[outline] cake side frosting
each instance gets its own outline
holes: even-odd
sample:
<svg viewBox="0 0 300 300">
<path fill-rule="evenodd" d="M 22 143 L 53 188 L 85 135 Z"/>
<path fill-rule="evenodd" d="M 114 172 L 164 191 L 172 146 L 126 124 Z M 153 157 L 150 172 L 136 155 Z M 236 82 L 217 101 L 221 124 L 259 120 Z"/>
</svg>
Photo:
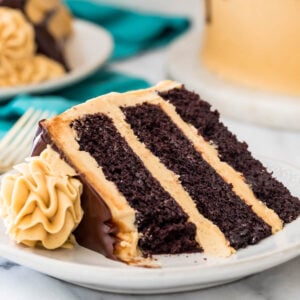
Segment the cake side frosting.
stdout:
<svg viewBox="0 0 300 300">
<path fill-rule="evenodd" d="M 299 96 L 300 92 L 299 84 L 300 80 L 300 42 L 299 38 L 300 22 L 298 13 L 300 9 L 300 2 L 296 0 L 275 0 L 271 1 L 251 0 L 207 0 L 206 10 L 210 22 L 206 22 L 200 58 L 207 68 L 223 78 L 244 85 L 265 90 Z"/>
</svg>

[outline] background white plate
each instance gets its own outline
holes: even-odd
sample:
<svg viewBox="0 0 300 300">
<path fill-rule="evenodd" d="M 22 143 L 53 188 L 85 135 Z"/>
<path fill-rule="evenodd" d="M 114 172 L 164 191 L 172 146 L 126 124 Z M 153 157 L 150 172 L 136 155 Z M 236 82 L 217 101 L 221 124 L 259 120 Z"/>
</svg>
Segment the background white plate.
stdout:
<svg viewBox="0 0 300 300">
<path fill-rule="evenodd" d="M 201 36 L 201 31 L 197 32 L 191 32 L 176 40 L 169 50 L 167 63 L 168 71 L 171 77 L 183 83 L 200 94 L 202 98 L 207 100 L 224 115 L 234 118 L 269 126 L 290 129 L 300 130 L 300 97 L 294 97 L 267 92 L 250 88 L 227 81 L 206 69 L 200 60 Z"/>
<path fill-rule="evenodd" d="M 128 266 L 122 263 L 109 260 L 101 255 L 79 246 L 72 250 L 64 250 L 50 251 L 26 248 L 15 244 L 4 234 L 0 234 L 0 255 L 6 258 L 33 269 L 57 278 L 87 287 L 99 290 L 123 293 L 129 293 L 144 294 L 174 292 L 193 290 L 226 283 L 267 269 L 292 259 L 300 254 L 300 217 L 297 220 L 286 226 L 284 230 L 254 246 L 250 246 L 238 252 L 229 258 L 221 259 L 210 257 L 203 254 L 186 254 L 174 256 L 157 256 L 158 261 L 163 266 L 158 269 L 148 269 Z M 286 164 L 268 159 L 262 159 L 268 168 L 274 171 L 275 176 L 285 184 L 295 196 L 300 196 L 300 170 Z M 1 221 L 1 232 L 5 232 Z"/>
<path fill-rule="evenodd" d="M 63 77 L 37 84 L 16 87 L 4 88 L 0 88 L 0 101 L 12 97 L 21 93 L 44 93 L 56 90 L 70 85 L 75 83 L 91 74 L 95 71 L 107 60 L 113 49 L 113 42 L 109 33 L 104 29 L 92 23 L 77 19 L 74 22 L 74 33 L 67 42 L 65 52 L 66 59 L 71 69 L 71 71 L 67 73 Z"/>
</svg>

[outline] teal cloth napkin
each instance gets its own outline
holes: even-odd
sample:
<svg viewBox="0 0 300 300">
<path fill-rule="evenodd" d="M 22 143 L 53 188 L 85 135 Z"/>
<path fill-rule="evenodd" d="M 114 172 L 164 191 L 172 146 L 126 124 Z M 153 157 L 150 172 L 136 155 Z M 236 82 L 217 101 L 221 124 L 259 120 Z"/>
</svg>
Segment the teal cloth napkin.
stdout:
<svg viewBox="0 0 300 300">
<path fill-rule="evenodd" d="M 189 21 L 187 18 L 156 15 L 142 12 L 136 12 L 97 2 L 86 0 L 66 0 L 67 5 L 71 8 L 72 13 L 77 17 L 93 22 L 107 29 L 113 36 L 115 43 L 115 48 L 112 57 L 114 59 L 125 58 L 139 53 L 144 50 L 151 48 L 165 45 L 171 41 L 179 35 L 187 30 L 189 26 Z"/>
<path fill-rule="evenodd" d="M 111 32 L 114 39 L 115 49 L 110 60 L 122 59 L 136 55 L 143 51 L 167 44 L 188 28 L 190 22 L 185 18 L 164 16 L 138 12 L 120 8 L 87 0 L 65 0 L 66 3 L 76 17 L 88 20 L 104 27 Z M 14 122 L 30 107 L 51 111 L 59 113 L 70 107 L 80 103 L 90 98 L 113 91 L 120 92 L 134 89 L 147 88 L 149 85 L 145 80 L 111 71 L 108 64 L 90 77 L 82 82 L 73 86 L 59 91 L 50 95 L 37 96 L 21 95 L 6 103 L 0 105 L 0 138 L 4 135 Z"/>
<path fill-rule="evenodd" d="M 64 89 L 54 94 L 50 95 L 33 96 L 29 95 L 21 95 L 6 103 L 0 107 L 0 139 L 6 133 L 16 120 L 18 118 L 30 107 L 34 107 L 35 109 L 48 110 L 56 113 L 60 113 L 69 108 L 86 100 L 112 91 L 119 92 L 124 92 L 129 90 L 145 88 L 149 86 L 148 82 L 142 79 L 118 73 L 105 69 L 101 69 L 94 74 L 94 75 L 78 84 L 74 85 L 73 87 Z"/>
</svg>

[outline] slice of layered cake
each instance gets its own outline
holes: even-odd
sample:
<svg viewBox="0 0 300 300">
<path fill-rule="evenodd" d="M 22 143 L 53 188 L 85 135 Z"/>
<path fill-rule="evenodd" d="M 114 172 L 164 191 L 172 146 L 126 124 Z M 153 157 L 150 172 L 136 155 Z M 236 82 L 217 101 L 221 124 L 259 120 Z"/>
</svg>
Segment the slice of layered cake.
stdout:
<svg viewBox="0 0 300 300">
<path fill-rule="evenodd" d="M 209 254 L 225 257 L 246 246 L 255 244 L 282 229 L 283 225 L 296 219 L 300 213 L 300 202 L 279 182 L 266 169 L 261 163 L 252 157 L 245 143 L 241 143 L 219 120 L 219 114 L 197 95 L 185 89 L 180 83 L 165 81 L 152 88 L 120 94 L 114 93 L 99 97 L 77 106 L 51 119 L 41 121 L 33 151 L 34 157 L 49 150 L 49 145 L 74 171 L 74 177 L 82 183 L 81 205 L 84 212 L 82 220 L 74 232 L 77 242 L 83 246 L 103 254 L 111 259 L 117 259 L 130 263 L 137 263 L 147 256 L 155 254 L 167 254 L 188 253 L 204 251 Z M 8 184 L 7 191 L 14 184 Z M 69 169 L 68 176 L 73 173 Z"/>
</svg>

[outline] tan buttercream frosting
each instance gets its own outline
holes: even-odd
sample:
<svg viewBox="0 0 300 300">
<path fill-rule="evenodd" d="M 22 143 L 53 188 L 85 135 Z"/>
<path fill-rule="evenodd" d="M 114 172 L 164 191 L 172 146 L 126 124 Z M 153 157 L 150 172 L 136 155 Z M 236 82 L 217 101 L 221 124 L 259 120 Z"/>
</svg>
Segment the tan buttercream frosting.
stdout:
<svg viewBox="0 0 300 300">
<path fill-rule="evenodd" d="M 80 204 L 80 198 L 82 191 L 82 185 L 80 181 L 74 177 L 77 173 L 67 163 L 62 160 L 57 152 L 48 147 L 42 152 L 40 156 L 28 159 L 26 163 L 19 164 L 15 167 L 16 173 L 6 175 L 3 179 L 0 194 L 0 212 L 10 237 L 18 243 L 21 243 L 31 247 L 38 246 L 42 246 L 47 249 L 55 249 L 61 247 L 71 247 L 74 242 L 74 238 L 71 233 L 81 221 L 83 214 Z"/>
<path fill-rule="evenodd" d="M 300 20 L 299 16 L 300 6 L 300 0 L 274 0 L 270 1 L 258 0 L 209 0 L 207 4 L 209 20 L 205 27 L 203 43 L 201 50 L 201 59 L 207 68 L 225 79 L 255 88 L 300 96 L 300 35 Z"/>
<path fill-rule="evenodd" d="M 65 70 L 62 65 L 51 59 L 43 55 L 37 55 L 27 59 L 21 60 L 13 65 L 13 67 L 10 71 L 9 76 L 0 76 L 0 87 L 6 87 L 20 85 L 24 85 L 40 83 L 46 81 L 61 77 L 65 74 Z"/>
<path fill-rule="evenodd" d="M 10 73 L 13 72 L 14 64 L 18 63 L 21 60 L 27 59 L 33 56 L 35 51 L 34 34 L 33 28 L 26 20 L 22 13 L 17 10 L 1 7 L 0 10 L 0 77 L 9 76 Z"/>
<path fill-rule="evenodd" d="M 64 39 L 72 33 L 72 18 L 71 14 L 67 8 L 62 4 L 60 0 L 28 0 L 25 7 L 25 11 L 27 15 L 31 22 L 35 24 L 39 24 L 43 22 L 47 18 L 47 26 L 49 31 L 53 36 L 56 39 L 63 42 Z"/>
<path fill-rule="evenodd" d="M 22 84 L 39 83 L 45 81 L 53 79 L 60 77 L 66 73 L 62 65 L 51 59 L 43 55 L 35 55 L 32 59 L 21 62 L 18 66 L 16 70 L 19 75 L 21 85 Z"/>
<path fill-rule="evenodd" d="M 31 21 L 36 24 L 43 22 L 48 12 L 51 11 L 55 10 L 60 4 L 60 0 L 46 0 L 48 1 L 42 0 L 28 0 L 25 7 L 25 11 Z"/>
</svg>

